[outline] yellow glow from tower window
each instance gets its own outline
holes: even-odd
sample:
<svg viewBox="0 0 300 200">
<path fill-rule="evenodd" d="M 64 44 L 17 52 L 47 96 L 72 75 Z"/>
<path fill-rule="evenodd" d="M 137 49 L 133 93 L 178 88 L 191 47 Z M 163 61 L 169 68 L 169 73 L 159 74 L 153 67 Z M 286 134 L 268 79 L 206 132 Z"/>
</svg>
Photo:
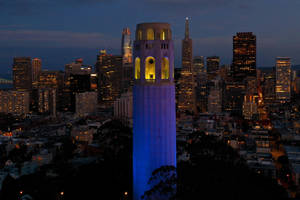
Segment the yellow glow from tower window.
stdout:
<svg viewBox="0 0 300 200">
<path fill-rule="evenodd" d="M 147 40 L 154 40 L 154 30 L 152 29 L 148 29 L 147 32 Z"/>
<path fill-rule="evenodd" d="M 140 30 L 138 30 L 138 40 L 142 40 L 142 31 Z"/>
<path fill-rule="evenodd" d="M 169 79 L 169 62 L 168 58 L 164 57 L 162 60 L 161 73 L 161 79 Z"/>
<path fill-rule="evenodd" d="M 145 79 L 148 80 L 154 80 L 155 78 L 155 58 L 151 57 L 147 57 L 145 61 Z"/>
<path fill-rule="evenodd" d="M 140 79 L 140 58 L 137 57 L 135 60 L 135 79 Z"/>
<path fill-rule="evenodd" d="M 163 29 L 160 35 L 160 40 L 166 40 L 166 33 Z"/>
</svg>

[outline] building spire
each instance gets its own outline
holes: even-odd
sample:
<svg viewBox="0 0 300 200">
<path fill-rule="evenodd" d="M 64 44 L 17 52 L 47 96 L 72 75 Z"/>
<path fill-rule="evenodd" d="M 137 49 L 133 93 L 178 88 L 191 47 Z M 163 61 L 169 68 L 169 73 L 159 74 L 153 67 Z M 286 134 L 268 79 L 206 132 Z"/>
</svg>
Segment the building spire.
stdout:
<svg viewBox="0 0 300 200">
<path fill-rule="evenodd" d="M 186 17 L 185 26 L 185 39 L 189 39 L 189 19 L 190 18 Z"/>
</svg>

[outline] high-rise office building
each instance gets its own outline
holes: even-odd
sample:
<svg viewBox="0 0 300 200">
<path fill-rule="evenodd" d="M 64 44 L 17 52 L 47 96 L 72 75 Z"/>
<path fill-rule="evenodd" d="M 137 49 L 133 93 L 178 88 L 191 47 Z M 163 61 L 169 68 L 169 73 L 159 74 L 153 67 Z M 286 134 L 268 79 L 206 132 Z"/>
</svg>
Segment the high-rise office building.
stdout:
<svg viewBox="0 0 300 200">
<path fill-rule="evenodd" d="M 131 88 L 133 84 L 133 72 L 132 53 L 132 48 L 131 33 L 129 28 L 124 28 L 122 34 L 122 45 L 121 49 L 122 53 L 122 72 L 121 79 L 122 77 L 121 88 L 121 93 L 124 93 L 131 89 Z"/>
<path fill-rule="evenodd" d="M 75 105 L 76 113 L 79 116 L 85 116 L 96 112 L 97 108 L 97 92 L 93 91 L 85 91 L 87 92 L 76 93 L 75 97 L 76 107 Z"/>
<path fill-rule="evenodd" d="M 193 59 L 193 70 L 195 74 L 202 73 L 206 72 L 205 71 L 204 62 L 204 57 L 202 56 L 195 56 Z"/>
<path fill-rule="evenodd" d="M 178 95 L 178 111 L 181 112 L 189 111 L 191 113 L 195 113 L 196 111 L 196 103 L 195 88 L 196 84 L 194 80 L 195 79 L 193 69 L 193 59 L 192 44 L 192 40 L 189 36 L 189 20 L 190 19 L 186 18 L 185 25 L 185 37 L 182 41 L 182 67 L 181 76 L 179 82 L 180 90 L 179 88 Z"/>
<path fill-rule="evenodd" d="M 135 83 L 133 89 L 133 182 L 134 200 L 140 200 L 145 191 L 149 190 L 151 186 L 147 184 L 151 175 L 154 170 L 163 166 L 176 166 L 176 123 L 175 100 L 175 88 L 173 75 L 174 71 L 174 55 L 173 53 L 174 47 L 172 39 L 170 25 L 165 23 L 145 23 L 137 25 L 136 35 L 136 39 L 134 43 L 134 56 L 135 64 L 134 68 L 135 76 Z"/>
<path fill-rule="evenodd" d="M 30 57 L 16 57 L 15 59 L 14 57 L 13 70 L 13 79 L 14 89 L 20 91 L 27 90 L 31 90 L 32 88 L 32 62 Z"/>
<path fill-rule="evenodd" d="M 244 94 L 243 110 L 243 114 L 244 118 L 249 120 L 253 119 L 254 116 L 258 114 L 258 96 L 255 96 L 247 94 L 245 96 Z"/>
<path fill-rule="evenodd" d="M 38 112 L 42 114 L 49 114 L 53 116 L 56 116 L 56 100 L 57 102 L 56 93 L 56 89 L 48 88 L 42 88 L 38 89 Z"/>
<path fill-rule="evenodd" d="M 289 102 L 291 97 L 291 59 L 286 57 L 277 57 L 276 62 L 276 98 L 277 102 L 283 103 L 285 102 Z"/>
<path fill-rule="evenodd" d="M 186 18 L 185 25 L 185 36 L 183 40 L 182 41 L 182 66 L 183 70 L 191 72 L 193 71 L 193 66 L 192 62 L 193 60 L 193 56 L 192 39 L 190 38 L 189 31 L 189 18 Z"/>
<path fill-rule="evenodd" d="M 123 61 L 122 59 L 123 64 L 132 64 L 132 46 L 131 37 L 131 33 L 129 28 L 124 28 L 122 34 L 122 55 Z"/>
<path fill-rule="evenodd" d="M 39 73 L 40 73 L 42 67 L 42 63 L 41 59 L 37 58 L 33 58 L 35 59 L 32 59 L 32 82 L 37 82 L 39 77 Z"/>
<path fill-rule="evenodd" d="M 211 113 L 221 113 L 222 111 L 222 84 L 221 79 L 219 76 L 210 82 L 210 83 L 208 99 L 208 103 L 207 108 L 208 106 L 208 112 Z"/>
<path fill-rule="evenodd" d="M 64 99 L 63 93 L 64 83 L 64 73 L 61 71 L 52 71 L 44 70 L 39 72 L 37 83 L 34 88 L 32 97 L 34 102 L 32 106 L 32 109 L 41 113 L 50 113 L 55 116 L 54 108 L 58 108 L 58 109 L 62 110 Z M 49 103 L 49 109 L 45 106 L 44 105 Z M 53 98 L 55 98 L 55 102 L 52 102 Z M 52 93 L 55 92 L 55 94 Z M 43 95 L 45 96 L 40 96 Z"/>
<path fill-rule="evenodd" d="M 16 115 L 24 115 L 28 113 L 29 113 L 30 100 L 30 96 L 28 91 L 14 91 L 10 90 L 12 91 L 0 91 L 0 113 L 10 113 Z"/>
<path fill-rule="evenodd" d="M 102 50 L 98 56 L 96 65 L 95 65 L 98 76 L 99 81 L 98 88 L 99 97 L 98 99 L 103 105 L 108 106 L 108 107 L 113 106 L 113 102 L 119 97 L 120 97 L 121 89 L 121 80 L 122 56 L 118 56 L 109 54 L 107 54 L 105 50 Z"/>
<path fill-rule="evenodd" d="M 206 60 L 207 71 L 208 79 L 211 80 L 215 78 L 219 69 L 220 62 L 220 58 L 217 56 L 209 56 L 211 57 L 207 57 Z"/>
<path fill-rule="evenodd" d="M 245 77 L 250 76 L 256 76 L 256 36 L 251 32 L 241 32 L 236 34 L 236 36 L 233 36 L 233 55 L 232 72 L 233 78 L 238 81 L 242 81 Z"/>
<path fill-rule="evenodd" d="M 196 94 L 196 101 L 197 111 L 199 111 L 201 113 L 207 112 L 208 98 L 209 90 L 208 86 L 207 73 L 205 72 L 201 73 L 198 73 L 196 79 L 196 90 L 195 88 Z"/>
<path fill-rule="evenodd" d="M 246 89 L 245 85 L 238 82 L 231 82 L 227 81 L 225 84 L 224 95 L 223 107 L 224 111 L 225 111 L 236 114 L 242 116 L 244 97 Z"/>
<path fill-rule="evenodd" d="M 65 67 L 65 71 L 66 79 L 72 74 L 80 75 L 80 74 L 84 75 L 87 74 L 91 74 L 92 72 L 92 66 L 85 65 L 83 64 L 83 60 L 81 59 L 76 59 L 76 61 L 69 64 L 66 64 Z"/>
<path fill-rule="evenodd" d="M 262 70 L 263 81 L 262 82 L 262 91 L 264 104 L 268 107 L 274 104 L 276 99 L 276 71 L 275 67 L 274 67 L 266 69 L 266 68 Z"/>
</svg>

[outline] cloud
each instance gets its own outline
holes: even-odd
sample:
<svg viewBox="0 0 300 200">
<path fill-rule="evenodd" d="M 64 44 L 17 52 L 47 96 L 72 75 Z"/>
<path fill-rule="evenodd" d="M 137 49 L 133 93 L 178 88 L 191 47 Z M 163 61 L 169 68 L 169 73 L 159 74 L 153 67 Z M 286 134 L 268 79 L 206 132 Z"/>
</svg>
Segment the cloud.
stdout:
<svg viewBox="0 0 300 200">
<path fill-rule="evenodd" d="M 77 32 L 63 31 L 59 31 L 29 30 L 0 30 L 0 46 L 14 47 L 23 46 L 31 47 L 35 47 L 52 48 L 52 47 L 59 48 L 67 48 L 72 47 L 77 48 L 75 47 L 82 48 L 117 48 L 120 46 L 120 42 L 118 38 L 114 38 L 100 33 L 87 33 Z"/>
<path fill-rule="evenodd" d="M 64 6 L 67 7 L 73 6 L 88 5 L 100 3 L 109 3 L 117 1 L 118 0 L 0 0 L 0 10 L 2 14 L 12 14 L 22 16 L 22 15 L 26 16 L 27 15 L 40 14 L 46 11 L 47 10 L 53 11 L 53 8 Z"/>
</svg>

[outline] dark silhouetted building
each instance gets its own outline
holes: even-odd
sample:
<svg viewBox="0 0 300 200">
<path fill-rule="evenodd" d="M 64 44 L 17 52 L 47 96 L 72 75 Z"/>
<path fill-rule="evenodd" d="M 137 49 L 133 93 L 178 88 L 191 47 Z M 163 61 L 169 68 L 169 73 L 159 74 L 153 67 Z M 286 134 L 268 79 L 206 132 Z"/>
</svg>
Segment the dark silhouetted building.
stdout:
<svg viewBox="0 0 300 200">
<path fill-rule="evenodd" d="M 215 78 L 219 69 L 220 62 L 220 58 L 217 56 L 210 56 L 212 57 L 207 57 L 206 60 L 207 71 L 208 79 L 211 80 Z"/>
<path fill-rule="evenodd" d="M 13 70 L 13 79 L 14 89 L 20 91 L 27 90 L 31 90 L 32 88 L 32 62 L 30 57 L 16 57 L 15 59 L 14 57 Z"/>
<path fill-rule="evenodd" d="M 262 84 L 262 91 L 264 103 L 266 106 L 270 106 L 274 104 L 276 99 L 276 95 L 275 91 L 276 85 L 276 70 L 273 66 L 272 68 L 265 68 L 261 70 L 262 72 L 263 79 Z"/>
<path fill-rule="evenodd" d="M 237 82 L 226 82 L 225 89 L 224 94 L 225 92 L 225 95 L 223 103 L 224 104 L 223 107 L 224 111 L 225 111 L 242 116 L 243 106 L 244 97 L 246 89 L 245 90 L 245 85 Z"/>
</svg>

